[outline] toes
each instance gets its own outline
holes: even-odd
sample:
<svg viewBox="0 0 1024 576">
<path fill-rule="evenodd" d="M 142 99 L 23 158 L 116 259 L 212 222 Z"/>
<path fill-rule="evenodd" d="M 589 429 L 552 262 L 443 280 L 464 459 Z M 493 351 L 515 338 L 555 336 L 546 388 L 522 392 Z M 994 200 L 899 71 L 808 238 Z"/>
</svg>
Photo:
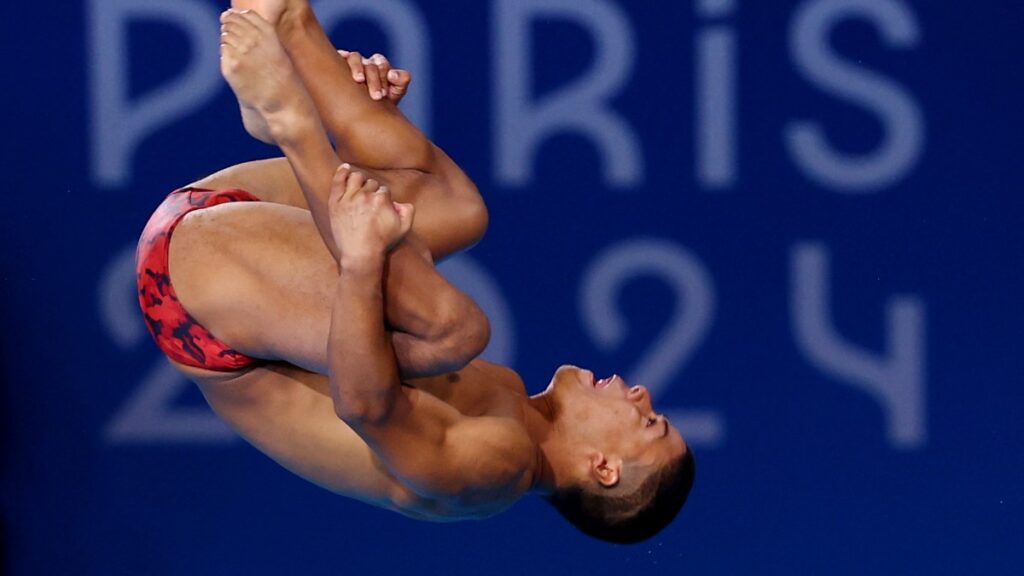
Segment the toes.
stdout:
<svg viewBox="0 0 1024 576">
<path fill-rule="evenodd" d="M 254 27 L 260 29 L 266 29 L 270 27 L 269 23 L 258 13 L 252 10 L 244 10 L 239 12 L 239 16 Z"/>
</svg>

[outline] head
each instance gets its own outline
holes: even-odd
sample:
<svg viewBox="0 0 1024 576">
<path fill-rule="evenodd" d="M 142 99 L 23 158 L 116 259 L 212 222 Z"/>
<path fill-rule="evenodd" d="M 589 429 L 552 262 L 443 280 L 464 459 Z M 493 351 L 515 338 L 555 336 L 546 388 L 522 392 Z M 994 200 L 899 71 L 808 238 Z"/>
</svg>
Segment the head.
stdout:
<svg viewBox="0 0 1024 576">
<path fill-rule="evenodd" d="M 679 432 L 665 417 L 654 410 L 649 393 L 643 386 L 629 386 L 618 376 L 596 380 L 592 372 L 572 366 L 563 366 L 556 373 L 546 393 L 553 411 L 554 429 L 567 455 L 557 461 L 555 474 L 559 479 L 549 500 L 564 517 L 586 534 L 607 541 L 619 543 L 636 543 L 651 537 L 671 522 L 685 502 L 693 482 L 695 467 L 693 456 Z"/>
</svg>

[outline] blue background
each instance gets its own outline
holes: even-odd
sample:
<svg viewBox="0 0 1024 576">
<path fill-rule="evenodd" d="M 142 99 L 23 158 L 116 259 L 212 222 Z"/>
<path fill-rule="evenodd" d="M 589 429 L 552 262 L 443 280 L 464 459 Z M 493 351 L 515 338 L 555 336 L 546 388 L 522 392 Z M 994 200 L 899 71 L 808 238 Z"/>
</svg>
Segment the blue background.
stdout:
<svg viewBox="0 0 1024 576">
<path fill-rule="evenodd" d="M 99 176 L 97 161 L 107 143 L 92 144 L 98 112 L 89 79 L 108 66 L 90 39 L 90 9 L 113 0 L 56 4 L 22 3 L 5 6 L 4 174 L 0 276 L 2 282 L 3 530 L 6 570 L 11 574 L 519 574 L 655 572 L 705 574 L 1017 574 L 1024 572 L 1022 360 L 1021 97 L 1022 6 L 1015 2 L 938 3 L 889 0 L 738 2 L 712 17 L 690 2 L 578 2 L 614 6 L 637 47 L 627 75 L 603 105 L 632 129 L 630 141 L 643 162 L 631 179 L 616 182 L 593 139 L 572 131 L 559 131 L 536 148 L 522 184 L 499 176 L 496 142 L 512 131 L 497 122 L 500 85 L 495 1 L 401 2 L 426 23 L 429 71 L 411 90 L 427 91 L 432 135 L 476 180 L 492 211 L 486 240 L 461 261 L 493 283 L 488 306 L 508 347 L 490 353 L 510 360 L 534 392 L 542 388 L 555 367 L 566 361 L 627 375 L 675 323 L 697 335 L 665 352 L 670 371 L 656 383 L 662 407 L 710 412 L 716 426 L 683 420 L 698 455 L 698 480 L 681 517 L 659 537 L 638 547 L 610 547 L 579 536 L 540 501 L 526 501 L 492 521 L 447 525 L 418 523 L 331 495 L 291 475 L 214 424 L 198 393 L 168 374 L 132 305 L 132 285 L 123 265 L 148 215 L 166 192 L 222 167 L 275 153 L 246 137 L 223 82 L 187 112 L 170 116 L 135 146 L 119 183 Z M 801 67 L 791 46 L 801 9 L 900 8 L 915 24 L 918 38 L 902 48 L 885 41 L 875 20 L 857 15 L 841 18 L 828 35 L 832 56 L 875 75 L 908 97 L 923 126 L 917 158 L 873 188 L 847 191 L 807 174 L 787 144 L 787 128 L 806 119 L 821 126 L 832 149 L 851 156 L 876 154 L 908 116 L 887 125 L 875 109 L 828 91 Z M 918 384 L 920 409 L 910 438 L 893 435 L 891 416 L 834 354 L 814 355 L 822 335 L 801 341 L 794 318 L 809 310 L 797 286 L 827 286 L 830 331 L 876 359 L 894 355 L 886 319 L 896 298 L 908 298 L 921 319 L 910 328 L 919 359 L 885 385 Z M 698 177 L 695 112 L 698 99 L 697 45 L 714 28 L 736 40 L 732 183 L 717 187 Z M 139 17 L 109 43 L 123 41 L 130 105 L 196 65 L 197 51 L 178 23 Z M 587 75 L 606 40 L 568 19 L 538 17 L 524 41 L 533 46 L 529 106 Z M 646 243 L 623 258 L 662 270 L 621 274 L 619 290 L 601 312 L 580 310 L 588 274 L 634 242 Z M 396 54 L 393 40 L 370 19 L 350 19 L 330 30 L 338 46 Z M 672 287 L 683 262 L 696 263 L 705 298 Z M 826 261 L 825 284 L 815 284 L 798 264 L 800 254 Z M 191 0 L 208 12 L 207 33 L 216 36 L 219 2 Z M 621 339 L 600 344 L 616 312 L 623 316 Z M 165 395 L 146 403 L 143 391 Z"/>
</svg>

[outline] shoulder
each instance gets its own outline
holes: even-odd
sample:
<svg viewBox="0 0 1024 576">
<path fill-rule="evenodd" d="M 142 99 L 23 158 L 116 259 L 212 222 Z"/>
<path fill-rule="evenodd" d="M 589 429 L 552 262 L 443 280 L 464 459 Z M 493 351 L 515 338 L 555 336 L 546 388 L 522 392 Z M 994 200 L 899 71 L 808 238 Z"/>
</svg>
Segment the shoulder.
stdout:
<svg viewBox="0 0 1024 576">
<path fill-rule="evenodd" d="M 516 393 L 524 395 L 526 394 L 525 384 L 519 374 L 510 368 L 484 360 L 477 358 L 471 363 L 471 367 L 478 371 L 480 378 L 490 384 L 504 388 Z"/>
<path fill-rule="evenodd" d="M 484 416 L 464 419 L 449 431 L 446 441 L 452 464 L 451 470 L 457 471 L 459 492 L 477 493 L 482 492 L 500 492 L 515 491 L 525 478 L 530 477 L 535 460 L 535 447 L 521 422 L 508 418 Z"/>
</svg>

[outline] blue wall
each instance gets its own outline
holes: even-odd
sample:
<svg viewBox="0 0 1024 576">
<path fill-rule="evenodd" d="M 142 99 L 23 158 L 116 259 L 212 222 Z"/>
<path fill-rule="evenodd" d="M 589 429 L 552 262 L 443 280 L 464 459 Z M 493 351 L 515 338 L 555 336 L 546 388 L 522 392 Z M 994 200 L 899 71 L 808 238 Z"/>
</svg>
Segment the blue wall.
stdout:
<svg viewBox="0 0 1024 576">
<path fill-rule="evenodd" d="M 0 258 L 3 304 L 3 517 L 10 574 L 519 574 L 523 562 L 540 574 L 618 574 L 624 571 L 705 574 L 1017 574 L 1024 572 L 1022 381 L 1021 137 L 1021 4 L 1007 1 L 955 3 L 866 0 L 631 2 L 606 0 L 330 1 L 320 5 L 338 46 L 385 52 L 419 74 L 407 108 L 476 180 L 491 207 L 492 226 L 483 244 L 446 265 L 445 272 L 484 303 L 496 326 L 490 357 L 510 362 L 537 392 L 557 365 L 567 361 L 645 381 L 684 428 L 698 455 L 699 479 L 681 518 L 657 539 L 636 548 L 611 547 L 583 539 L 539 502 L 524 502 L 496 520 L 452 525 L 421 524 L 335 497 L 290 475 L 222 428 L 193 388 L 169 369 L 144 330 L 134 304 L 130 251 L 149 213 L 167 191 L 227 165 L 275 153 L 246 137 L 216 63 L 217 1 L 93 0 L 84 3 L 7 5 L 4 166 L 7 177 Z"/>
</svg>

